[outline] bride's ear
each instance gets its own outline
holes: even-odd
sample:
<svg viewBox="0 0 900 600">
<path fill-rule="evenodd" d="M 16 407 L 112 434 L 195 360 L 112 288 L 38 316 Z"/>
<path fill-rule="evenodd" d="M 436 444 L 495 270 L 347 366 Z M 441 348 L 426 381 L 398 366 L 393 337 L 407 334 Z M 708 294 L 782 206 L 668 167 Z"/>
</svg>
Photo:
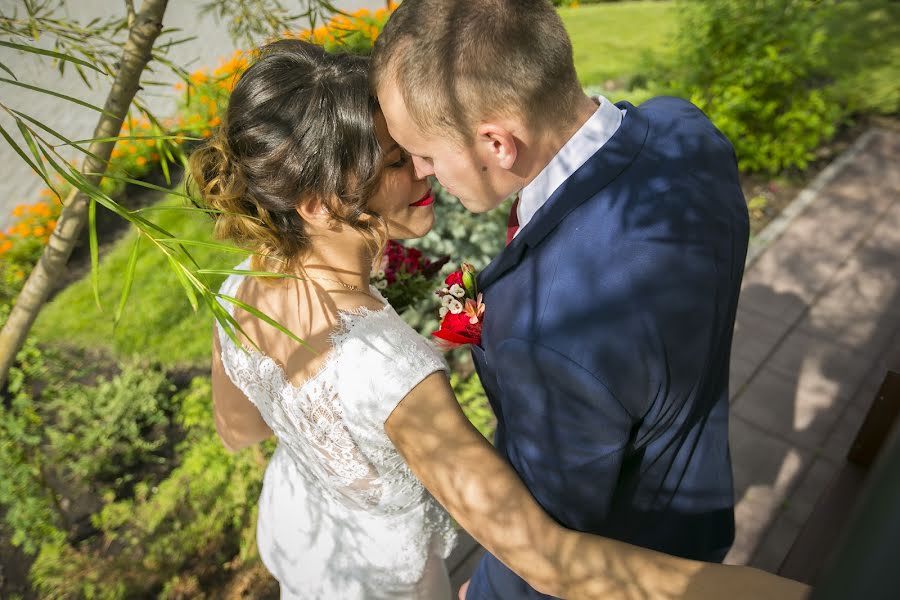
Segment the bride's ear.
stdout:
<svg viewBox="0 0 900 600">
<path fill-rule="evenodd" d="M 315 227 L 319 227 L 326 228 L 330 227 L 332 219 L 323 203 L 320 199 L 313 197 L 302 198 L 299 202 L 296 208 L 297 211 L 303 221 Z"/>
<path fill-rule="evenodd" d="M 516 160 L 518 153 L 517 141 L 513 134 L 506 128 L 499 124 L 491 123 L 483 123 L 478 126 L 477 133 L 478 143 L 483 144 L 487 151 L 488 156 L 492 157 L 500 168 L 511 170 Z"/>
</svg>

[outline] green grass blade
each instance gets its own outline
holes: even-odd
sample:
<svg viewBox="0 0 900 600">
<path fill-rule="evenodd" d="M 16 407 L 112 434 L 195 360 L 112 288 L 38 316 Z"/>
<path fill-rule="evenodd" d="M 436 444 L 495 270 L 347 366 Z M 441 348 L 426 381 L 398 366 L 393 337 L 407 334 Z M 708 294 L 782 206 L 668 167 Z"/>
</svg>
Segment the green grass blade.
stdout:
<svg viewBox="0 0 900 600">
<path fill-rule="evenodd" d="M 92 64 L 86 61 L 67 54 L 21 44 L 4 41 L 0 41 L 0 46 L 3 46 L 30 53 L 35 54 L 52 57 L 62 61 L 70 62 L 90 68 L 105 75 L 104 71 Z"/>
<path fill-rule="evenodd" d="M 110 117 L 116 118 L 116 116 L 103 109 L 82 100 L 57 92 L 36 86 L 5 78 L 0 78 L 0 82 L 8 83 L 16 86 L 63 99 L 101 113 Z"/>
<path fill-rule="evenodd" d="M 125 273 L 125 279 L 121 296 L 114 318 L 114 331 L 120 321 L 132 289 L 139 251 L 141 236 L 137 235 L 129 257 L 129 261 Z"/>
</svg>

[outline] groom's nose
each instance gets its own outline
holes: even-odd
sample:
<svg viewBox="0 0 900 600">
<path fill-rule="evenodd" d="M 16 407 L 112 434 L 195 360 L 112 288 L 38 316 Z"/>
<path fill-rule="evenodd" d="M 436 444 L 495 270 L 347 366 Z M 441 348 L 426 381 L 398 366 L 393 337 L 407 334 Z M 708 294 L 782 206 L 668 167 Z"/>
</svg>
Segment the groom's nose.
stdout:
<svg viewBox="0 0 900 600">
<path fill-rule="evenodd" d="M 423 179 L 429 176 L 434 175 L 435 171 L 432 162 L 420 157 L 412 156 L 413 165 L 417 179 Z"/>
</svg>

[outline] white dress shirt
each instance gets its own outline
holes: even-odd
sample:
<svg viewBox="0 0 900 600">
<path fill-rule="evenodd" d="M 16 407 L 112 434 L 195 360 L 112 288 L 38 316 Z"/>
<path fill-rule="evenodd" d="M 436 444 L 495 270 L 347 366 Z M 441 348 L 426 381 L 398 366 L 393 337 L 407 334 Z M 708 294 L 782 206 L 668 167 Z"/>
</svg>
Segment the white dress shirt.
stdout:
<svg viewBox="0 0 900 600">
<path fill-rule="evenodd" d="M 524 229 L 535 214 L 546 202 L 556 189 L 578 169 L 610 139 L 620 126 L 626 111 L 621 110 L 603 96 L 593 98 L 599 102 L 598 108 L 588 120 L 568 141 L 544 169 L 520 192 L 517 213 L 519 227 L 516 235 Z"/>
</svg>

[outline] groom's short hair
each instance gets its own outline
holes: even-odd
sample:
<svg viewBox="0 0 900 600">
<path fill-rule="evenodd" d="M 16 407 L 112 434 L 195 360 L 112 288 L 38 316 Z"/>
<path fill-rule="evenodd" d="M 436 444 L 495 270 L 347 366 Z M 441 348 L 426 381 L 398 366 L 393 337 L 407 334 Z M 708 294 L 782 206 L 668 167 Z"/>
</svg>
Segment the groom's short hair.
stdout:
<svg viewBox="0 0 900 600">
<path fill-rule="evenodd" d="M 410 116 L 421 130 L 439 133 L 449 133 L 464 143 L 471 139 L 476 125 L 482 119 L 498 116 L 515 116 L 538 128 L 566 125 L 575 118 L 575 106 L 582 92 L 574 66 L 571 43 L 557 11 L 548 0 L 404 0 L 391 17 L 376 42 L 372 62 L 371 81 L 374 94 L 384 84 L 392 82 L 398 86 Z"/>
</svg>

